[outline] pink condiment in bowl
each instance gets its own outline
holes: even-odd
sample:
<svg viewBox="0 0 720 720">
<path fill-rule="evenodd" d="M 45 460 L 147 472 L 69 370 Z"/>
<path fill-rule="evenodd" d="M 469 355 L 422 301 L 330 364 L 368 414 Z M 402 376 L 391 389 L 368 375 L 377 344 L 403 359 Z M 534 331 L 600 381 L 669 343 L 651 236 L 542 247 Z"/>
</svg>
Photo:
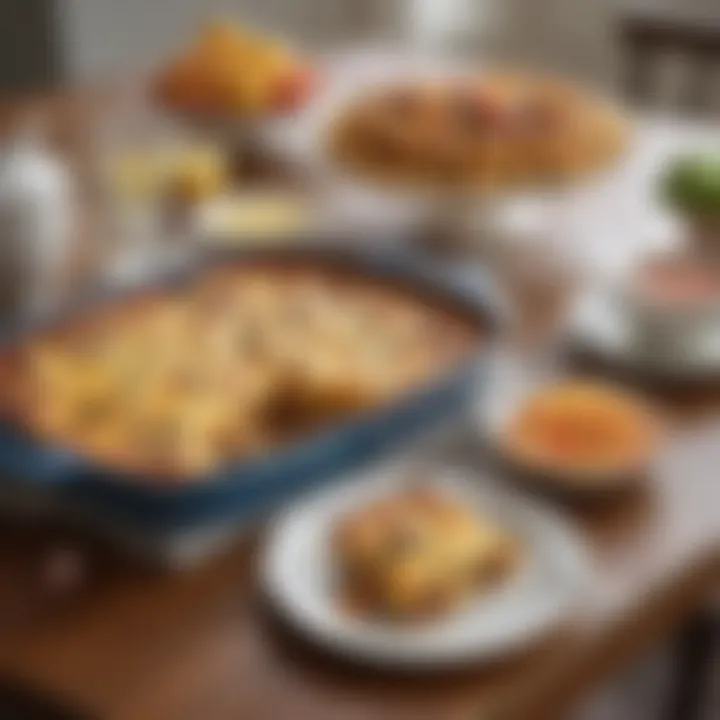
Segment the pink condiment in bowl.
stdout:
<svg viewBox="0 0 720 720">
<path fill-rule="evenodd" d="M 720 268 L 694 259 L 669 255 L 645 261 L 635 272 L 621 297 L 633 324 L 635 341 L 639 348 L 650 353 L 680 353 L 683 357 L 694 354 L 701 345 L 720 328 Z"/>
<path fill-rule="evenodd" d="M 648 262 L 640 267 L 635 278 L 636 291 L 642 301 L 669 308 L 696 308 L 700 305 L 714 304 L 720 301 L 720 269 L 693 261 L 668 258 Z"/>
</svg>

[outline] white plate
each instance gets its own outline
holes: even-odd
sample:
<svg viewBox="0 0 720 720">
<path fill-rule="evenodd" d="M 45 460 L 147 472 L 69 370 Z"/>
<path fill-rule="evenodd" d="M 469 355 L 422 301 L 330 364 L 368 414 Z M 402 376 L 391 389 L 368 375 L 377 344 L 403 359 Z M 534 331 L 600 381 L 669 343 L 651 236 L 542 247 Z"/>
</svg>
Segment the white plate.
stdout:
<svg viewBox="0 0 720 720">
<path fill-rule="evenodd" d="M 603 361 L 637 373 L 648 374 L 661 379 L 688 380 L 720 376 L 720 326 L 716 326 L 716 331 L 700 334 L 691 342 L 666 347 L 662 352 L 652 352 L 643 349 L 633 324 L 631 314 L 607 292 L 593 291 L 580 298 L 570 313 L 566 333 L 570 343 Z"/>
<path fill-rule="evenodd" d="M 394 468 L 379 476 L 351 482 L 316 495 L 282 515 L 271 528 L 260 564 L 260 582 L 267 597 L 282 617 L 307 638 L 321 646 L 356 661 L 390 667 L 434 667 L 502 656 L 524 647 L 546 633 L 569 615 L 580 599 L 588 577 L 588 562 L 584 544 L 569 524 L 553 512 L 523 498 L 481 486 L 478 480 L 453 469 L 432 470 L 432 482 L 498 520 L 521 541 L 524 555 L 518 572 L 502 586 L 449 615 L 424 625 L 409 627 L 381 621 L 347 616 L 337 604 L 333 586 L 334 573 L 329 540 L 334 521 L 344 513 L 406 484 L 408 475 Z"/>
</svg>

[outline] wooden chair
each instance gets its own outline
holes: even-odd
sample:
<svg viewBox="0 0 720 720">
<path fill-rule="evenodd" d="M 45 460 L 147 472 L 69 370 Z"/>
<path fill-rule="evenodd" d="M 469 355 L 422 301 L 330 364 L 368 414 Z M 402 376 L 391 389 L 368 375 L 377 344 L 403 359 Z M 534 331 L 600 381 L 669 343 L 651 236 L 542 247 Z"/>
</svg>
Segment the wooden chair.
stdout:
<svg viewBox="0 0 720 720">
<path fill-rule="evenodd" d="M 671 54 L 682 57 L 686 67 L 686 78 L 680 100 L 682 106 L 694 111 L 706 112 L 714 105 L 713 85 L 720 72 L 720 5 L 714 14 L 678 10 L 673 12 L 657 9 L 638 9 L 625 11 L 619 21 L 619 32 L 624 63 L 624 84 L 627 95 L 635 101 L 645 103 L 656 99 L 661 90 L 659 73 L 662 57 Z"/>
<path fill-rule="evenodd" d="M 715 672 L 716 662 L 720 663 L 720 659 L 716 658 L 717 642 L 720 635 L 720 605 L 716 603 L 700 611 L 686 623 L 677 636 L 675 662 L 675 680 L 666 708 L 666 720 L 701 720 L 705 717 L 709 718 L 707 703 L 711 700 L 713 677 Z"/>
</svg>

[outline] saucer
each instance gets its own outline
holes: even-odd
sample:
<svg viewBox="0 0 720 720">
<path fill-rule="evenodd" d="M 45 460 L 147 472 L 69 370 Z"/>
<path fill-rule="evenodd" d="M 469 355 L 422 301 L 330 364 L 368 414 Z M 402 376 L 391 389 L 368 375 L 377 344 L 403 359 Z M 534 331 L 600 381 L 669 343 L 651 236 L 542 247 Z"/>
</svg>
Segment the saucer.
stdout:
<svg viewBox="0 0 720 720">
<path fill-rule="evenodd" d="M 617 367 L 651 376 L 658 379 L 679 380 L 695 380 L 720 376 L 720 323 L 709 332 L 698 333 L 695 337 L 685 338 L 683 342 L 669 343 L 660 348 L 642 344 L 640 331 L 635 324 L 630 309 L 607 292 L 593 291 L 581 297 L 570 310 L 565 330 L 566 337 L 571 345 L 597 359 Z"/>
</svg>

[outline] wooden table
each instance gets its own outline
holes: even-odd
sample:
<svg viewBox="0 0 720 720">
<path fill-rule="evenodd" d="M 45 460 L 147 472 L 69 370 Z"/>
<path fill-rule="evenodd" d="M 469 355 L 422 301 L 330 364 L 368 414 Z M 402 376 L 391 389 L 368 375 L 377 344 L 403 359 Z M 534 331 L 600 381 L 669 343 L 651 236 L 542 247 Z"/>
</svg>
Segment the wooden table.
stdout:
<svg viewBox="0 0 720 720">
<path fill-rule="evenodd" d="M 553 717 L 582 690 L 598 682 L 661 637 L 669 633 L 707 597 L 720 573 L 717 520 L 720 489 L 713 469 L 720 464 L 720 425 L 709 419 L 689 422 L 671 443 L 644 491 L 597 507 L 573 510 L 590 543 L 595 577 L 583 620 L 526 656 L 493 668 L 478 667 L 456 674 L 401 678 L 356 670 L 320 655 L 284 634 L 261 608 L 253 583 L 252 564 L 257 538 L 246 538 L 234 550 L 199 569 L 176 575 L 158 575 L 129 566 L 97 549 L 89 551 L 93 567 L 87 588 L 67 598 L 40 588 L 38 554 L 56 534 L 22 529 L 4 531 L 0 564 L 0 669 L 62 694 L 112 720 L 263 718 L 433 718 L 507 717 L 521 719 Z"/>
<path fill-rule="evenodd" d="M 0 671 L 55 693 L 107 720 L 285 720 L 426 719 L 502 718 L 528 720 L 556 717 L 580 695 L 674 629 L 708 598 L 720 579 L 720 416 L 720 389 L 702 388 L 661 397 L 678 423 L 644 488 L 598 505 L 567 507 L 587 536 L 593 563 L 592 589 L 581 617 L 527 654 L 490 666 L 476 666 L 460 672 L 399 676 L 357 669 L 315 651 L 280 628 L 259 602 L 252 575 L 257 536 L 244 537 L 233 549 L 201 567 L 178 574 L 162 574 L 132 565 L 111 551 L 66 528 L 4 526 L 0 546 Z M 79 589 L 62 591 L 62 576 L 50 584 L 41 568 L 47 549 L 59 545 L 86 548 L 87 580 Z"/>
</svg>

